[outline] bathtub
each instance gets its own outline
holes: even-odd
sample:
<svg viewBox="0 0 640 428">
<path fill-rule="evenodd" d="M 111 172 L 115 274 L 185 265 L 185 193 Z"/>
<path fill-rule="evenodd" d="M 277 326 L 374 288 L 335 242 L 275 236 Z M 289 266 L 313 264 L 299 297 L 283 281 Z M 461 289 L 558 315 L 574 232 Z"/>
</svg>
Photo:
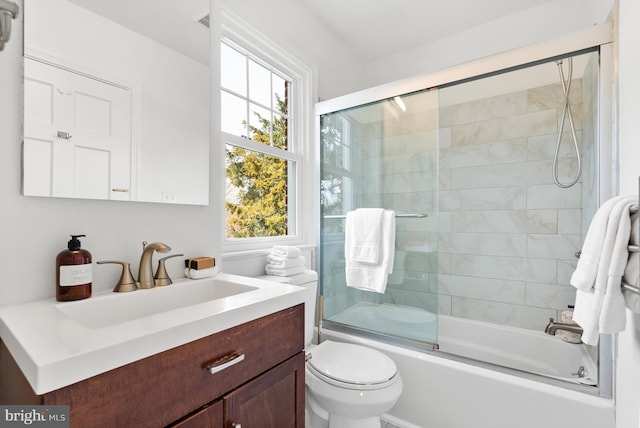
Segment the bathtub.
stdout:
<svg viewBox="0 0 640 428">
<path fill-rule="evenodd" d="M 361 344 L 381 350 L 395 361 L 404 382 L 404 390 L 398 402 L 385 418 L 397 426 L 409 428 L 536 428 L 615 428 L 615 412 L 612 400 L 587 393 L 598 389 L 580 383 L 588 383 L 597 378 L 595 365 L 585 346 L 566 343 L 559 338 L 532 331 L 501 326 L 440 315 L 438 321 L 440 350 L 434 351 L 410 349 L 359 335 L 337 330 L 335 322 L 323 323 L 322 338 Z M 356 312 L 378 320 L 370 314 L 376 305 L 360 302 L 354 312 L 332 317 L 332 321 L 356 318 Z M 581 364 L 587 373 L 582 379 L 572 375 Z M 392 304 L 383 309 L 390 311 Z M 513 344 L 512 351 L 505 347 Z"/>
</svg>

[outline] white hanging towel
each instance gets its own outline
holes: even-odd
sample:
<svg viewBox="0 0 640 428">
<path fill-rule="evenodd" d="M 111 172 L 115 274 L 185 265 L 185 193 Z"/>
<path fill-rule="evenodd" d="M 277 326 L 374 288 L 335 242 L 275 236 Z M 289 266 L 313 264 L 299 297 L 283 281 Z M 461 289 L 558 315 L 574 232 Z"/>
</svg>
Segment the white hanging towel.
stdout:
<svg viewBox="0 0 640 428">
<path fill-rule="evenodd" d="M 346 225 L 345 246 L 349 249 L 348 258 L 356 262 L 376 265 L 380 263 L 382 222 L 383 218 L 384 209 L 380 208 L 362 208 L 347 213 Z"/>
<path fill-rule="evenodd" d="M 395 212 L 381 209 L 358 209 L 347 213 L 345 229 L 345 258 L 346 264 L 345 269 L 347 286 L 363 290 L 384 293 L 387 285 L 388 276 L 393 270 L 395 243 Z M 371 248 L 377 236 L 378 242 L 375 249 Z"/>
<path fill-rule="evenodd" d="M 579 262 L 570 282 L 577 289 L 573 320 L 583 328 L 582 342 L 593 346 L 598 343 L 599 333 L 614 333 L 624 330 L 626 321 L 625 305 L 621 290 L 621 282 L 629 255 L 627 248 L 630 236 L 630 206 L 638 202 L 636 196 L 619 196 L 608 201 L 599 209 L 590 225 Z"/>
</svg>

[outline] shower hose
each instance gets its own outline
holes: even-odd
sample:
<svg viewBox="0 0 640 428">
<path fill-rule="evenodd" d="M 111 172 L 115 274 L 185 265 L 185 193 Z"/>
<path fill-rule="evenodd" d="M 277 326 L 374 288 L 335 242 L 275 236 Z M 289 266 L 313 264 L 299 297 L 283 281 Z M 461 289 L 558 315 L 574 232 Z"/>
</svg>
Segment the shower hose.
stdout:
<svg viewBox="0 0 640 428">
<path fill-rule="evenodd" d="M 557 62 L 560 78 L 564 95 L 562 116 L 559 128 L 555 153 L 553 161 L 553 181 L 558 187 L 565 188 L 571 187 L 577 183 L 581 174 L 581 156 L 574 123 L 569 99 L 573 68 L 573 62 L 572 58 L 568 58 L 568 78 L 565 82 L 564 68 L 563 70 L 562 60 Z M 577 161 L 577 171 L 573 180 L 568 183 L 563 183 L 559 181 L 558 174 L 558 164 L 559 154 L 565 123 L 567 116 L 569 121 L 571 133 Z"/>
</svg>

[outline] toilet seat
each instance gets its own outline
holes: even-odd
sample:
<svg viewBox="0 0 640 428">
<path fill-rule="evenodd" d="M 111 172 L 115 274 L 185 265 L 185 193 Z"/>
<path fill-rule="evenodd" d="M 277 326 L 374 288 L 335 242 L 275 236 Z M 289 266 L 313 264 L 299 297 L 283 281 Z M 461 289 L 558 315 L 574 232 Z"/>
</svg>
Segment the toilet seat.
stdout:
<svg viewBox="0 0 640 428">
<path fill-rule="evenodd" d="M 370 390 L 386 388 L 394 383 L 398 377 L 397 369 L 393 360 L 381 352 L 367 347 L 353 344 L 325 341 L 311 350 L 311 358 L 306 362 L 310 372 L 325 382 L 342 388 Z"/>
</svg>

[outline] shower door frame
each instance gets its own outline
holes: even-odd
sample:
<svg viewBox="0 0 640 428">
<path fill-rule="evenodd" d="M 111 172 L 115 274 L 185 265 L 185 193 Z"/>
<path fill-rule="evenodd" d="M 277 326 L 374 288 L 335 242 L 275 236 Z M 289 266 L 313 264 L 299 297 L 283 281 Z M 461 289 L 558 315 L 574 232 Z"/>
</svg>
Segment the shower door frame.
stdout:
<svg viewBox="0 0 640 428">
<path fill-rule="evenodd" d="M 450 86 L 468 81 L 474 80 L 597 49 L 599 50 L 598 109 L 597 134 L 598 138 L 597 163 L 599 173 L 596 185 L 598 205 L 617 193 L 616 179 L 618 167 L 617 148 L 617 135 L 614 130 L 615 107 L 613 93 L 614 71 L 613 32 L 611 23 L 605 23 L 585 30 L 569 34 L 558 39 L 523 48 L 517 49 L 419 76 L 389 83 L 317 103 L 315 107 L 316 141 L 316 157 L 320 160 L 320 119 L 322 115 L 339 111 L 427 89 Z M 613 361 L 614 337 L 610 335 L 601 335 L 598 351 L 598 395 L 610 399 L 613 395 Z M 437 345 L 428 344 L 372 333 L 330 322 L 323 319 L 321 306 L 318 316 L 319 332 L 324 322 L 332 330 L 350 332 L 410 348 L 429 351 L 437 349 Z M 318 246 L 321 242 L 321 228 L 319 219 L 316 228 Z M 320 162 L 316 162 L 316 181 L 320 176 Z M 316 210 L 320 212 L 319 198 L 315 198 Z M 320 257 L 316 258 L 317 270 L 321 267 Z M 320 302 L 322 299 L 322 282 L 320 282 Z"/>
</svg>

